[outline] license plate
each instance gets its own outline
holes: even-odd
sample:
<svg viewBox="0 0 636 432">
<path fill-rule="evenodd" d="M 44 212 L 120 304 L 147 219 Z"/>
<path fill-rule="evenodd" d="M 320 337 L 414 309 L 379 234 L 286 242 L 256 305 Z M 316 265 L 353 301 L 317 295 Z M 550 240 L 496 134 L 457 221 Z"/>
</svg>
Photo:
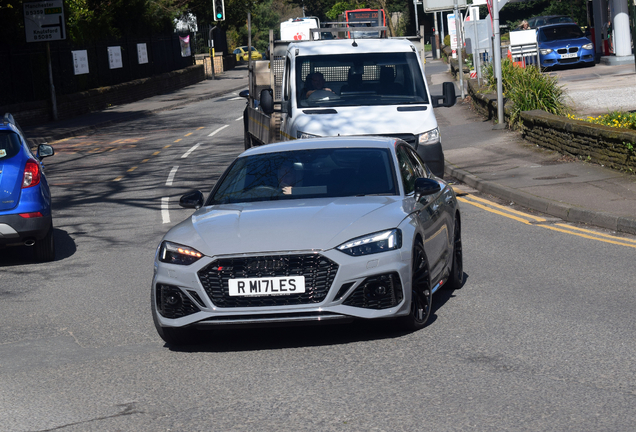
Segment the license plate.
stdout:
<svg viewBox="0 0 636 432">
<path fill-rule="evenodd" d="M 577 57 L 577 53 L 570 53 L 566 54 L 562 54 L 561 57 L 562 59 L 569 58 L 575 58 Z"/>
<path fill-rule="evenodd" d="M 305 276 L 288 276 L 286 277 L 250 278 L 240 279 L 229 279 L 229 296 L 260 296 L 287 295 L 301 293 L 305 292 Z"/>
</svg>

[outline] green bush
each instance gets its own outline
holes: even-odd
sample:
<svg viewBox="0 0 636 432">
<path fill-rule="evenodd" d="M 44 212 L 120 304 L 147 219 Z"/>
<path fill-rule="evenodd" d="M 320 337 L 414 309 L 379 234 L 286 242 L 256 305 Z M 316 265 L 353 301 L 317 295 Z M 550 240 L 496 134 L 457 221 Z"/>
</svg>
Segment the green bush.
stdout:
<svg viewBox="0 0 636 432">
<path fill-rule="evenodd" d="M 503 59 L 502 64 L 502 84 L 504 97 L 512 102 L 509 122 L 511 127 L 517 124 L 520 119 L 521 112 L 538 109 L 557 115 L 564 116 L 570 114 L 571 110 L 564 102 L 565 91 L 558 83 L 557 78 L 546 74 L 542 74 L 538 68 L 530 66 L 524 68 L 516 65 L 510 59 Z M 491 62 L 484 69 L 484 75 L 489 83 L 488 88 L 496 91 L 496 85 Z"/>
<path fill-rule="evenodd" d="M 443 44 L 446 46 L 450 46 L 450 35 L 448 34 L 446 35 L 445 36 L 443 40 Z"/>
</svg>

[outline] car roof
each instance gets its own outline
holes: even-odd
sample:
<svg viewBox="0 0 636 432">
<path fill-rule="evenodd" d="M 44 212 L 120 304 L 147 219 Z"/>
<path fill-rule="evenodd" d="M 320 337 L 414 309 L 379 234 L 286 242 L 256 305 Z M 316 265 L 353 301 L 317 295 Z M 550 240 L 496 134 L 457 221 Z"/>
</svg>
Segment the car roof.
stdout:
<svg viewBox="0 0 636 432">
<path fill-rule="evenodd" d="M 329 137 L 321 138 L 301 139 L 271 144 L 260 146 L 246 151 L 240 155 L 243 156 L 273 153 L 287 151 L 304 150 L 328 148 L 334 149 L 341 148 L 372 148 L 389 149 L 394 148 L 397 138 L 373 136 L 357 136 L 355 137 Z"/>
<path fill-rule="evenodd" d="M 9 130 L 22 135 L 22 132 L 19 126 L 13 117 L 10 113 L 6 113 L 0 122 L 0 130 Z"/>
<path fill-rule="evenodd" d="M 537 16 L 530 18 L 527 20 L 529 24 L 536 27 L 536 22 L 540 20 L 541 21 L 546 21 L 546 24 L 541 24 L 540 27 L 547 25 L 562 23 L 576 23 L 572 17 L 565 15 L 545 15 L 543 16 Z M 549 23 L 549 20 L 553 19 L 559 19 L 560 22 Z"/>
<path fill-rule="evenodd" d="M 569 22 L 565 23 L 559 23 L 549 24 L 543 25 L 537 28 L 537 30 L 541 30 L 553 28 L 562 27 L 569 27 L 573 26 L 579 28 L 578 24 L 572 22 Z"/>
</svg>

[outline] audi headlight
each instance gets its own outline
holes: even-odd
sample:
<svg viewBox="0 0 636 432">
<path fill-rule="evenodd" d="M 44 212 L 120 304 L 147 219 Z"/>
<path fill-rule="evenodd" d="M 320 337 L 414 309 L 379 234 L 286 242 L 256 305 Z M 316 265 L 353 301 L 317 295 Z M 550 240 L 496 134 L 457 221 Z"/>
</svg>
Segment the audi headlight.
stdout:
<svg viewBox="0 0 636 432">
<path fill-rule="evenodd" d="M 395 229 L 384 231 L 353 239 L 337 247 L 338 250 L 352 256 L 357 256 L 373 254 L 401 248 L 402 244 L 402 235 L 400 229 Z"/>
<path fill-rule="evenodd" d="M 582 49 L 588 50 L 592 50 L 593 48 L 593 43 L 588 43 L 590 44 L 586 44 L 582 46 Z"/>
<path fill-rule="evenodd" d="M 546 55 L 551 53 L 554 51 L 551 49 L 540 49 L 540 54 L 542 55 Z"/>
<path fill-rule="evenodd" d="M 319 138 L 319 136 L 300 131 L 297 131 L 297 138 L 300 139 L 315 138 Z"/>
<path fill-rule="evenodd" d="M 436 128 L 426 132 L 425 132 L 419 135 L 418 144 L 421 145 L 435 144 L 439 142 L 440 140 L 440 135 L 439 130 L 440 129 Z"/>
<path fill-rule="evenodd" d="M 167 241 L 163 241 L 160 247 L 158 258 L 160 262 L 182 265 L 189 265 L 200 259 L 203 255 L 198 251 L 192 248 Z"/>
</svg>

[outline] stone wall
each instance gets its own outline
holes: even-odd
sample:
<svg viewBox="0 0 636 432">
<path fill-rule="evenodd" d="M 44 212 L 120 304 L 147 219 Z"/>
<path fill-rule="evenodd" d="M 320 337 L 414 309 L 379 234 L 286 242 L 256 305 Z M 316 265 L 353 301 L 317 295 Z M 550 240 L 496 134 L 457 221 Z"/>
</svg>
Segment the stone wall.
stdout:
<svg viewBox="0 0 636 432">
<path fill-rule="evenodd" d="M 165 93 L 197 83 L 205 79 L 204 65 L 194 65 L 186 68 L 155 76 L 132 81 L 107 87 L 102 87 L 68 95 L 61 95 L 57 97 L 58 120 L 67 119 L 98 110 L 102 110 L 112 106 L 129 103 L 160 94 Z M 52 120 L 52 110 L 50 101 L 40 101 L 28 103 L 9 105 L 0 107 L 0 113 L 10 112 L 21 126 L 25 127 Z"/>
<path fill-rule="evenodd" d="M 541 110 L 521 112 L 521 129 L 523 138 L 542 147 L 550 149 L 582 159 L 619 170 L 636 173 L 636 131 L 626 130 L 594 124 L 561 116 L 554 115 Z M 482 92 L 477 89 L 476 80 L 468 80 L 468 92 L 471 97 L 473 107 L 484 116 L 490 119 L 497 118 L 497 99 L 495 94 Z M 504 111 L 507 122 L 509 109 L 504 105 Z"/>
</svg>

